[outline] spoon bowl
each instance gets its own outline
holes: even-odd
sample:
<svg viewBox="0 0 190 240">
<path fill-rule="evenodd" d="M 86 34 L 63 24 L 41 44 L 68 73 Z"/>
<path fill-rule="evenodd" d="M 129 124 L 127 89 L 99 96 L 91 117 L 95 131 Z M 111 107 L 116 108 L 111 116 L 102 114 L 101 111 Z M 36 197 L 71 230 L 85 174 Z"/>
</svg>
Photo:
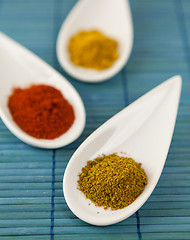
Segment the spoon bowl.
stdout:
<svg viewBox="0 0 190 240">
<path fill-rule="evenodd" d="M 77 92 L 71 84 L 55 70 L 42 60 L 31 52 L 11 39 L 3 33 L 0 33 L 0 57 L 1 61 L 0 68 L 0 76 L 1 80 L 0 87 L 0 115 L 2 119 L 5 124 L 14 135 L 24 142 L 37 147 L 46 148 L 57 148 L 62 147 L 72 142 L 78 138 L 82 132 L 84 128 L 85 124 L 85 111 L 83 103 L 81 98 Z M 70 103 L 73 107 L 75 115 L 75 120 L 73 124 L 69 130 L 65 133 L 59 137 L 52 140 L 40 139 L 35 138 L 27 134 L 22 130 L 18 126 L 14 121 L 9 110 L 7 105 L 8 97 L 12 94 L 12 90 L 17 87 L 22 88 L 27 88 L 35 84 L 43 84 L 51 86 L 57 88 Z"/>
<path fill-rule="evenodd" d="M 171 141 L 175 124 L 180 96 L 181 88 L 181 76 L 175 76 L 155 88 L 140 98 L 113 117 L 101 126 L 84 141 L 71 158 L 66 168 L 63 180 L 63 190 L 66 202 L 73 213 L 84 221 L 94 225 L 108 225 L 116 223 L 125 219 L 130 216 L 142 206 L 151 194 L 155 187 L 158 181 L 163 169 Z M 118 153 L 118 155 L 126 153 L 128 157 L 132 157 L 136 162 L 141 163 L 148 177 L 148 183 L 139 197 L 131 205 L 119 210 L 106 210 L 102 207 L 97 207 L 78 190 L 77 186 L 78 176 L 82 169 L 86 164 L 88 160 L 92 160 L 103 154 L 107 155 L 113 153 Z"/>
<path fill-rule="evenodd" d="M 87 82 L 98 82 L 106 80 L 118 73 L 127 61 L 130 55 L 132 49 L 133 39 L 133 30 L 131 14 L 128 0 L 95 0 L 97 1 L 89 0 L 79 0 L 70 13 L 64 22 L 60 30 L 57 41 L 57 47 L 56 49 L 58 60 L 60 64 L 66 72 L 76 79 Z M 77 33 L 83 30 L 92 30 L 94 29 L 98 30 L 102 32 L 106 35 L 117 40 L 119 44 L 119 57 L 117 61 L 113 65 L 113 66 L 105 70 L 100 71 L 87 69 L 80 67 L 74 65 L 70 60 L 68 49 L 68 43 L 71 37 Z"/>
</svg>

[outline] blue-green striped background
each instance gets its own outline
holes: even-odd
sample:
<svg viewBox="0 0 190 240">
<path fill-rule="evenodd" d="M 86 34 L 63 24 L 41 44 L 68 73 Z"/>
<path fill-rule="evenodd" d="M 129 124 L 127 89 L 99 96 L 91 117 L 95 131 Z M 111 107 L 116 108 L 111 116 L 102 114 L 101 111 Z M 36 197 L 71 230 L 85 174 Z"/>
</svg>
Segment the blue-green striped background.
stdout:
<svg viewBox="0 0 190 240">
<path fill-rule="evenodd" d="M 133 50 L 129 62 L 121 72 L 108 81 L 96 84 L 91 84 L 79 82 L 68 76 L 59 66 L 55 53 L 56 38 L 61 25 L 70 10 L 77 0 L 0 0 L 0 30 L 31 50 L 59 71 L 76 87 L 84 102 L 87 115 L 87 121 L 85 129 L 80 138 L 68 146 L 58 150 L 47 150 L 39 149 L 26 145 L 15 137 L 0 120 L 0 239 L 39 240 L 47 239 L 64 240 L 76 239 L 135 240 L 190 240 L 190 0 L 130 0 L 134 24 L 135 37 Z M 62 179 L 65 168 L 72 154 L 85 138 L 109 118 L 149 90 L 175 74 L 182 74 L 183 82 L 182 94 L 176 126 L 171 146 L 163 173 L 157 186 L 150 198 L 140 210 L 131 217 L 116 225 L 105 227 L 97 227 L 89 225 L 75 217 L 66 205 L 62 191 Z"/>
</svg>

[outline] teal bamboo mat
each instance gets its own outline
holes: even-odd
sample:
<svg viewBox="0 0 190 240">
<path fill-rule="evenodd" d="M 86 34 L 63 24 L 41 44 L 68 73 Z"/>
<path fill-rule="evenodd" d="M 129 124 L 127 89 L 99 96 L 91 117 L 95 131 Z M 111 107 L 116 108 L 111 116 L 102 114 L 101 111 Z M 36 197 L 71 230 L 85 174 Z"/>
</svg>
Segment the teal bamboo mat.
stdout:
<svg viewBox="0 0 190 240">
<path fill-rule="evenodd" d="M 71 78 L 60 68 L 55 55 L 55 45 L 58 32 L 63 21 L 77 0 L 0 0 L 0 30 L 31 50 L 59 71 L 76 87 L 84 102 L 87 114 L 87 121 L 85 129 L 80 138 L 68 146 L 58 150 L 42 150 L 27 145 L 13 136 L 0 119 L 0 240 L 16 239 L 41 240 L 47 239 L 56 240 L 84 239 L 123 240 L 190 240 L 190 0 L 162 0 L 158 1 L 150 0 L 130 0 L 134 24 L 135 40 L 130 60 L 125 68 L 116 76 L 108 81 L 96 84 L 91 84 L 79 82 Z M 89 225 L 75 217 L 66 205 L 62 191 L 62 179 L 65 168 L 72 154 L 85 138 L 104 122 L 127 105 L 163 81 L 176 74 L 182 75 L 183 81 L 183 87 L 176 127 L 164 170 L 159 182 L 151 197 L 137 213 L 122 222 L 112 226 L 104 227 L 97 227 Z"/>
</svg>

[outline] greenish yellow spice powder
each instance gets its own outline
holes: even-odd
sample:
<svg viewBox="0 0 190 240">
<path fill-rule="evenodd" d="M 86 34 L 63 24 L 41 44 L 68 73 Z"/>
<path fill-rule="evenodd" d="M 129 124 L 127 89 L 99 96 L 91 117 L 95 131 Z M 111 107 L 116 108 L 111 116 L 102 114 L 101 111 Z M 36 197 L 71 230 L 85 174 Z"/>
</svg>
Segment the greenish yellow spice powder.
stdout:
<svg viewBox="0 0 190 240">
<path fill-rule="evenodd" d="M 135 162 L 132 158 L 122 157 L 115 154 L 109 155 L 104 155 L 93 160 L 88 161 L 86 166 L 82 170 L 82 171 L 79 175 L 78 185 L 78 189 L 84 193 L 86 197 L 90 199 L 97 206 L 102 206 L 106 209 L 110 208 L 113 210 L 121 209 L 127 206 L 133 202 L 143 191 L 148 182 L 147 177 L 145 171 L 141 168 L 141 164 Z"/>
<path fill-rule="evenodd" d="M 119 56 L 117 49 L 118 45 L 117 41 L 106 36 L 100 32 L 96 30 L 91 30 L 93 31 L 82 31 L 78 33 L 72 37 L 71 38 L 68 45 L 68 50 L 70 54 L 70 59 L 74 65 L 80 66 L 86 68 L 90 68 L 98 70 L 103 70 L 108 68 L 112 66 L 114 62 Z"/>
</svg>

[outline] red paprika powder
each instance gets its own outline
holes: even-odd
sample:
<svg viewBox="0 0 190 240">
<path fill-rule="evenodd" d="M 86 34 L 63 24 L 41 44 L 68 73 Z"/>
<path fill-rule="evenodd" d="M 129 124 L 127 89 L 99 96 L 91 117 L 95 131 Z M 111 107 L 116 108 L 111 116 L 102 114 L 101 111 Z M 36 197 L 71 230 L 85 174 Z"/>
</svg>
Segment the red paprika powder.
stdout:
<svg viewBox="0 0 190 240">
<path fill-rule="evenodd" d="M 12 94 L 8 100 L 8 106 L 14 120 L 23 131 L 32 136 L 39 139 L 53 139 L 58 137 L 64 133 L 70 128 L 73 123 L 75 118 L 74 111 L 72 106 L 63 96 L 60 91 L 51 86 L 43 85 L 33 85 L 26 89 L 15 88 Z"/>
</svg>

